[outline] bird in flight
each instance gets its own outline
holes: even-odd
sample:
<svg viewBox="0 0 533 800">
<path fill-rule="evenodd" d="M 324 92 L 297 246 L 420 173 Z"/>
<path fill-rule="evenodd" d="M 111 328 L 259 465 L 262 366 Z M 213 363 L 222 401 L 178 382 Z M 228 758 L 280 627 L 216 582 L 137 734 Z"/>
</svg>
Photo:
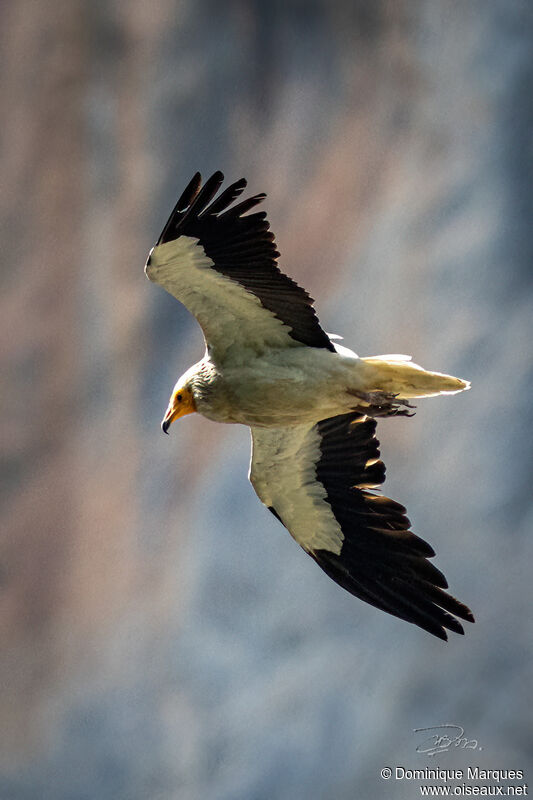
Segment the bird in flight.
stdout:
<svg viewBox="0 0 533 800">
<path fill-rule="evenodd" d="M 278 252 L 264 212 L 247 213 L 267 196 L 261 193 L 234 204 L 247 185 L 242 178 L 218 194 L 225 177 L 218 170 L 203 184 L 197 172 L 179 199 L 146 263 L 146 275 L 185 305 L 201 325 L 206 345 L 205 356 L 178 379 L 161 425 L 165 434 L 177 418 L 195 412 L 217 422 L 246 424 L 251 428 L 252 450 L 249 477 L 258 497 L 304 549 L 337 584 L 362 600 L 446 640 L 446 629 L 464 634 L 460 620 L 475 621 L 469 608 L 446 592 L 446 577 L 428 560 L 435 555 L 432 546 L 411 531 L 404 506 L 378 493 L 386 475 L 375 434 L 377 417 L 412 414 L 410 399 L 460 392 L 470 387 L 467 381 L 421 368 L 407 356 L 395 354 L 362 359 L 321 328 L 308 293 L 277 267 Z"/>
</svg>

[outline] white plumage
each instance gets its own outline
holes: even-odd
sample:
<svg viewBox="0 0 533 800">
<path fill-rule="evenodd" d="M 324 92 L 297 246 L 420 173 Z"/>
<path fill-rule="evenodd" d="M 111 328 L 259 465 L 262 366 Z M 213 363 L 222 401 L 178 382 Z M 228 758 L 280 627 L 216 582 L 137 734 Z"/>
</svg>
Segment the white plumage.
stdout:
<svg viewBox="0 0 533 800">
<path fill-rule="evenodd" d="M 177 239 L 155 247 L 151 253 L 151 263 L 146 269 L 147 276 L 181 301 L 196 318 L 201 326 L 213 360 L 239 366 L 246 364 L 250 356 L 256 356 L 275 348 L 284 348 L 298 344 L 288 336 L 286 326 L 270 312 L 265 311 L 256 295 L 243 289 L 241 285 L 216 271 L 214 262 L 205 253 L 198 239 L 182 235 Z"/>
</svg>

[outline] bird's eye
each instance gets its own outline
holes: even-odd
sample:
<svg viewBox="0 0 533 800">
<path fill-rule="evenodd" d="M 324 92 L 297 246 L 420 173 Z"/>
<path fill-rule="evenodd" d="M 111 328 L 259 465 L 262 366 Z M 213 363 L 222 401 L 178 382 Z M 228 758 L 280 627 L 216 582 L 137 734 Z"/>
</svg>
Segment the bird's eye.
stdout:
<svg viewBox="0 0 533 800">
<path fill-rule="evenodd" d="M 180 402 L 182 401 L 182 395 L 183 394 L 179 393 L 177 395 L 177 401 Z"/>
</svg>

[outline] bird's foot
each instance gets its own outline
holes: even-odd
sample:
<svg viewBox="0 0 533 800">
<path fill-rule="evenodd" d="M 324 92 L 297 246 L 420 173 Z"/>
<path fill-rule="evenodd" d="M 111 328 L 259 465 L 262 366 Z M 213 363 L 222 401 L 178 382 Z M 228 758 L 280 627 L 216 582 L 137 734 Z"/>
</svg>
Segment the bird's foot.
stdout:
<svg viewBox="0 0 533 800">
<path fill-rule="evenodd" d="M 381 391 L 375 391 L 365 392 L 356 390 L 348 389 L 348 393 L 362 401 L 353 409 L 360 411 L 366 415 L 374 417 L 397 416 L 413 416 L 415 412 L 408 410 L 416 408 L 406 400 L 402 399 L 398 399 L 398 395 Z"/>
</svg>

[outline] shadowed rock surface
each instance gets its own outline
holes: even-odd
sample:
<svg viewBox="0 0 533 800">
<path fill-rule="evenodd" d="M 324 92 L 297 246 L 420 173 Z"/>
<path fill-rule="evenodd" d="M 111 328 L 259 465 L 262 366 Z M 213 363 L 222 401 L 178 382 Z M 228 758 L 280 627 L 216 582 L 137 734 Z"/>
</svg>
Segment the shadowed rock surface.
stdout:
<svg viewBox="0 0 533 800">
<path fill-rule="evenodd" d="M 380 780 L 380 768 L 436 766 L 416 751 L 414 728 L 457 722 L 484 750 L 443 753 L 446 768 L 532 768 L 529 758 L 532 641 L 531 593 L 532 255 L 533 10 L 527 2 L 287 2 L 93 2 L 54 0 L 42 5 L 22 0 L 0 6 L 2 137 L 0 216 L 4 257 L 0 303 L 2 476 L 0 720 L 0 797 L 12 800 L 158 800 L 413 797 L 419 783 Z M 330 582 L 259 503 L 247 481 L 248 431 L 190 417 L 176 425 L 169 440 L 158 429 L 175 378 L 203 353 L 201 331 L 184 309 L 145 279 L 142 265 L 176 198 L 197 168 L 205 175 L 222 168 L 229 180 L 247 176 L 251 192 L 263 191 L 284 269 L 316 297 L 321 322 L 362 355 L 405 351 L 426 367 L 469 378 L 474 388 L 461 396 L 419 402 L 416 418 L 380 421 L 378 431 L 388 475 L 385 492 L 406 505 L 415 531 L 431 542 L 453 593 L 471 606 L 478 622 L 447 645 L 356 600 Z"/>
</svg>

